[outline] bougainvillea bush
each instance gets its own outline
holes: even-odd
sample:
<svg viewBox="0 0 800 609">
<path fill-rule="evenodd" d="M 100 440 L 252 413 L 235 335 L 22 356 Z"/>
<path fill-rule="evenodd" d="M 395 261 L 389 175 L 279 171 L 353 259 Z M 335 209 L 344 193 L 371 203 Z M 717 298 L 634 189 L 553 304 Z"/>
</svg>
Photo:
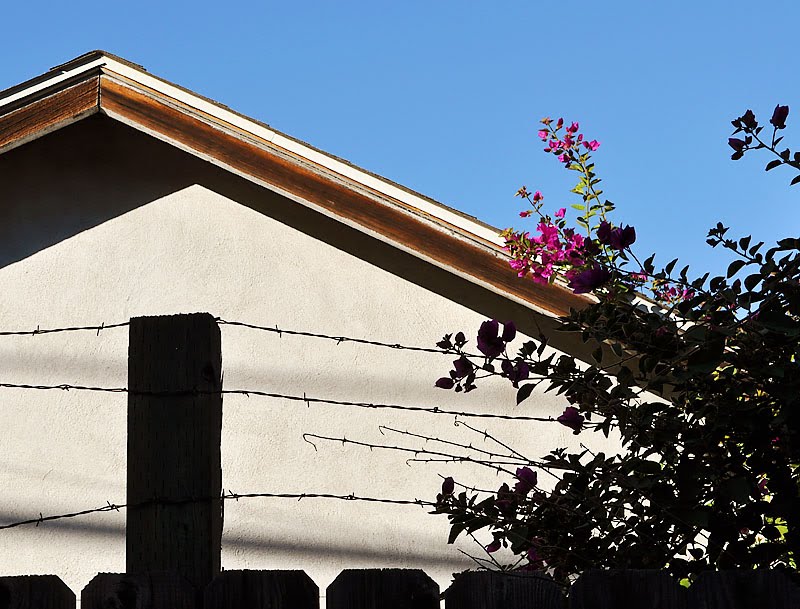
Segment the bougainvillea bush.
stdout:
<svg viewBox="0 0 800 609">
<path fill-rule="evenodd" d="M 520 281 L 561 282 L 575 292 L 594 295 L 593 303 L 562 318 L 565 327 L 593 345 L 592 363 L 546 349 L 546 339 L 518 342 L 513 323 L 490 320 L 481 324 L 474 347 L 461 334 L 445 336 L 440 345 L 458 355 L 451 372 L 436 383 L 442 389 L 471 392 L 482 375 L 500 375 L 516 386 L 518 405 L 538 386 L 562 394 L 568 405 L 557 421 L 577 434 L 614 432 L 622 441 L 623 451 L 615 455 L 559 448 L 533 462 L 510 448 L 509 460 L 488 462 L 507 478 L 497 491 L 473 490 L 463 481 L 445 478 L 435 512 L 449 515 L 452 541 L 462 534 L 487 536 L 486 554 L 490 559 L 510 551 L 517 559 L 502 568 L 545 570 L 564 582 L 588 568 L 662 568 L 688 583 L 702 570 L 733 568 L 785 568 L 796 572 L 800 539 L 800 238 L 789 237 L 769 246 L 748 236 L 733 238 L 725 225 L 719 223 L 708 232 L 708 246 L 727 249 L 732 260 L 724 276 L 690 276 L 688 267 L 678 271 L 676 260 L 657 270 L 653 257 L 641 260 L 634 254 L 635 228 L 613 221 L 614 206 L 603 198 L 592 157 L 600 144 L 583 136 L 577 123 L 543 119 L 539 136 L 548 152 L 577 177 L 574 223 L 564 207 L 547 214 L 543 194 L 522 187 L 517 194 L 530 206 L 519 215 L 535 219 L 533 232 L 506 230 L 502 235 Z M 777 106 L 767 126 L 760 126 L 752 110 L 733 121 L 735 132 L 729 141 L 735 161 L 754 149 L 772 156 L 766 169 L 800 170 L 800 153 L 779 149 L 789 107 Z"/>
</svg>

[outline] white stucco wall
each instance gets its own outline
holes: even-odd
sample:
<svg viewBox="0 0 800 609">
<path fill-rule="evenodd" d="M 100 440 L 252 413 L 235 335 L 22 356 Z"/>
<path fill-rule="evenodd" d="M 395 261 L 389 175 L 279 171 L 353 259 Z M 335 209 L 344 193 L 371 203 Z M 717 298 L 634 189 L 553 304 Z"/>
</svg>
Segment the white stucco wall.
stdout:
<svg viewBox="0 0 800 609">
<path fill-rule="evenodd" d="M 126 129 L 96 121 L 78 125 L 0 157 L 3 220 L 0 224 L 0 330 L 119 322 L 134 316 L 206 311 L 226 319 L 431 347 L 446 332 L 463 329 L 473 335 L 495 301 L 470 309 L 395 273 L 404 269 L 419 279 L 434 271 L 406 257 L 387 261 L 388 270 L 371 262 L 387 256 L 379 244 L 357 239 L 322 220 L 304 232 L 305 215 L 293 216 L 296 205 L 271 199 L 236 201 L 257 192 L 203 164 Z M 482 442 L 454 426 L 452 417 L 296 404 L 272 399 L 227 396 L 223 404 L 223 487 L 239 492 L 321 492 L 401 498 L 435 498 L 442 474 L 495 487 L 500 483 L 491 473 L 434 464 L 405 465 L 405 455 L 320 443 L 318 453 L 300 437 L 305 432 L 413 446 L 421 443 L 379 434 L 379 424 L 421 433 Z M 224 569 L 302 568 L 324 589 L 344 567 L 421 567 L 446 588 L 452 574 L 473 564 L 446 542 L 447 520 L 418 508 L 320 500 L 250 499 L 226 504 L 222 561 Z M 125 395 L 0 389 L 0 523 L 125 501 L 126 401 Z M 537 394 L 522 407 L 514 407 L 514 390 L 505 383 L 481 383 L 480 389 L 466 396 L 435 389 L 432 381 L 448 372 L 450 360 L 441 356 L 275 335 L 223 325 L 224 386 L 335 398 L 539 415 L 558 414 L 565 404 L 559 397 Z M 124 511 L 0 532 L 0 574 L 56 573 L 77 592 L 98 572 L 124 572 Z M 0 383 L 126 385 L 127 329 L 100 332 L 0 338 Z M 561 425 L 474 421 L 535 457 L 573 439 Z"/>
</svg>

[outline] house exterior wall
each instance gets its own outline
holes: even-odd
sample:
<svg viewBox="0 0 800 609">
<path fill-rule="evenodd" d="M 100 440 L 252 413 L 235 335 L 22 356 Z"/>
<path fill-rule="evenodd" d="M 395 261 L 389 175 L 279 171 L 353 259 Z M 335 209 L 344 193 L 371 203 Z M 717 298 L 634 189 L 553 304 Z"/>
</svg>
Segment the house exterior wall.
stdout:
<svg viewBox="0 0 800 609">
<path fill-rule="evenodd" d="M 111 323 L 137 316 L 207 311 L 224 319 L 430 347 L 446 332 L 464 330 L 471 335 L 486 317 L 516 317 L 525 329 L 526 310 L 414 258 L 112 121 L 97 116 L 0 156 L 3 219 L 0 223 L 0 330 Z M 420 441 L 378 431 L 380 425 L 482 445 L 483 439 L 439 415 L 305 405 L 273 399 L 226 395 L 223 419 L 223 487 L 237 492 L 316 492 L 433 500 L 444 474 L 492 488 L 500 484 L 492 473 L 464 465 L 406 464 L 407 455 L 321 442 L 315 448 L 301 438 L 307 432 L 384 444 L 422 445 Z M 452 573 L 474 566 L 456 547 L 480 554 L 475 545 L 446 546 L 447 520 L 416 506 L 390 506 L 327 500 L 251 499 L 226 503 L 222 557 L 223 569 L 303 568 L 323 590 L 343 568 L 395 566 L 423 568 L 445 588 Z M 125 501 L 126 395 L 116 394 L 0 389 L 0 523 Z M 514 407 L 514 390 L 505 383 L 486 382 L 468 396 L 435 389 L 432 382 L 450 369 L 448 357 L 272 334 L 223 325 L 224 386 L 339 399 L 545 416 L 560 413 L 565 402 L 537 392 L 524 406 Z M 77 592 L 98 572 L 124 572 L 125 514 L 113 512 L 0 532 L 0 574 L 56 573 Z M 0 382 L 124 386 L 127 382 L 127 328 L 91 332 L 0 338 Z M 573 439 L 561 425 L 472 420 L 534 458 Z"/>
</svg>

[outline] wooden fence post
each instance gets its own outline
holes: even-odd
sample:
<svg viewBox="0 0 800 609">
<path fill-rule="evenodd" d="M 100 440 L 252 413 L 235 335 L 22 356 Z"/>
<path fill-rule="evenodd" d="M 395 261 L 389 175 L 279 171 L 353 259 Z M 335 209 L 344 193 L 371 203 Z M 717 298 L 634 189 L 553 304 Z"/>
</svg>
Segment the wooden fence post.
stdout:
<svg viewBox="0 0 800 609">
<path fill-rule="evenodd" d="M 439 587 L 427 574 L 417 569 L 355 569 L 343 571 L 327 589 L 326 604 L 327 609 L 439 609 Z"/>
<path fill-rule="evenodd" d="M 221 379 L 221 339 L 218 325 L 210 314 L 199 314 L 133 318 L 130 323 L 129 368 L 127 501 L 130 505 L 157 499 L 165 502 L 127 509 L 126 568 L 128 574 L 169 570 L 185 577 L 201 591 L 220 571 L 222 518 L 220 449 L 222 410 Z M 204 499 L 200 501 L 170 504 L 187 499 Z M 155 395 L 173 392 L 181 395 Z"/>
<path fill-rule="evenodd" d="M 569 609 L 618 609 L 624 607 L 628 609 L 684 609 L 686 605 L 686 591 L 666 572 L 655 570 L 624 570 L 594 570 L 583 573 L 572 586 L 569 593 Z"/>
<path fill-rule="evenodd" d="M 81 609 L 196 609 L 198 593 L 193 585 L 184 577 L 174 573 L 121 574 L 113 573 L 102 573 L 95 576 L 81 592 Z"/>
<path fill-rule="evenodd" d="M 800 605 L 800 588 L 792 582 L 786 574 L 779 571 L 761 570 L 732 570 L 727 571 L 703 573 L 688 591 L 688 606 L 692 609 L 751 609 L 755 608 L 784 609 L 797 609 Z"/>
<path fill-rule="evenodd" d="M 28 575 L 24 576 L 10 576 L 0 577 L 0 609 L 75 609 L 76 603 L 75 595 L 60 578 L 54 575 Z"/>
<path fill-rule="evenodd" d="M 259 571 L 244 570 L 240 571 L 224 571 L 205 589 L 204 609 L 319 609 L 319 590 L 317 586 L 305 572 L 297 570 L 273 571 Z"/>
<path fill-rule="evenodd" d="M 565 597 L 558 585 L 545 573 L 533 573 L 519 572 L 505 573 L 494 571 L 467 571 L 456 576 L 449 589 L 444 593 L 446 609 L 564 609 Z"/>
</svg>

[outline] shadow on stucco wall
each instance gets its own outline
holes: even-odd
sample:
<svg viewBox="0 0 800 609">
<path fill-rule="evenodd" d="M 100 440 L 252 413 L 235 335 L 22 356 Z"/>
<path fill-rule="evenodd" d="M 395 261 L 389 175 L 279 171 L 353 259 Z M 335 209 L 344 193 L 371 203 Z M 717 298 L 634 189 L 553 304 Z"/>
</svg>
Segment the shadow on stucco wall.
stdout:
<svg viewBox="0 0 800 609">
<path fill-rule="evenodd" d="M 95 115 L 0 156 L 0 181 L 2 185 L 4 219 L 0 226 L 0 268 L 10 265 L 73 236 L 194 184 L 198 184 L 437 294 L 463 305 L 487 317 L 515 320 L 522 331 L 531 336 L 550 335 L 553 347 L 582 351 L 574 337 L 554 332 L 557 326 L 553 319 L 507 299 L 279 195 L 176 148 L 104 116 Z"/>
</svg>

